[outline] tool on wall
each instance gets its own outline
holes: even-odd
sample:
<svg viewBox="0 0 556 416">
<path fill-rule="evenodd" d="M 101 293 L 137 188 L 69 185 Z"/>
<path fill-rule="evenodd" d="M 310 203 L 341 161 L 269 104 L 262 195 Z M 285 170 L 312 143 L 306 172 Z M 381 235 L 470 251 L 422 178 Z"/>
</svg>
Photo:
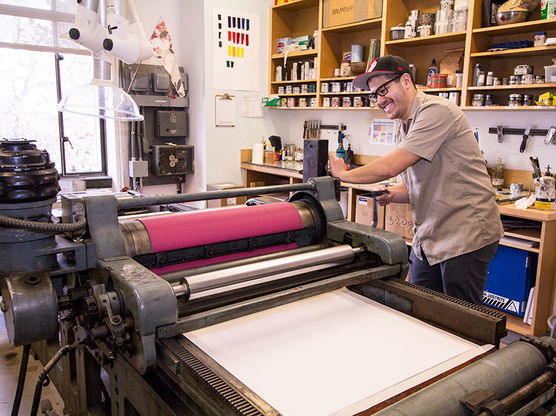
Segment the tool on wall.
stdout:
<svg viewBox="0 0 556 416">
<path fill-rule="evenodd" d="M 525 151 L 528 139 L 532 136 L 545 136 L 544 142 L 548 144 L 554 141 L 554 138 L 556 134 L 556 127 L 552 126 L 549 130 L 545 129 L 532 129 L 530 125 L 523 129 L 504 127 L 499 125 L 496 127 L 489 127 L 489 134 L 496 134 L 498 138 L 498 142 L 502 143 L 504 135 L 519 135 L 523 136 L 523 138 L 520 147 L 520 152 L 522 153 Z"/>
</svg>

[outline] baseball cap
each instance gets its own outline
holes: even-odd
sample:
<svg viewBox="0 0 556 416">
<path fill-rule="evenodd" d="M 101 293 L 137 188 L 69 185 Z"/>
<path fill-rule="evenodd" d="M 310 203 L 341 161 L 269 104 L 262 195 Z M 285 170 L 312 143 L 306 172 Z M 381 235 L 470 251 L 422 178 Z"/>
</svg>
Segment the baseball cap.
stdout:
<svg viewBox="0 0 556 416">
<path fill-rule="evenodd" d="M 368 85 L 367 83 L 370 78 L 381 75 L 402 75 L 405 73 L 410 73 L 409 63 L 404 59 L 398 56 L 390 55 L 377 58 L 370 62 L 365 72 L 354 79 L 352 83 L 354 87 L 364 90 L 368 90 Z"/>
</svg>

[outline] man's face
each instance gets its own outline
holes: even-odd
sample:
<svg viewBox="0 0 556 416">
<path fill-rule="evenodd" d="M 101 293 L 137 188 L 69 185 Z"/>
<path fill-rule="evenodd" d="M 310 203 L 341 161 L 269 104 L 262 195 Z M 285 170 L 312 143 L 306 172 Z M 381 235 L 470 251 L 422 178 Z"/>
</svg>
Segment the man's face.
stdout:
<svg viewBox="0 0 556 416">
<path fill-rule="evenodd" d="M 377 95 L 376 100 L 377 106 L 383 110 L 389 119 L 403 119 L 408 112 L 413 98 L 404 87 L 405 79 L 403 78 L 399 78 L 391 82 L 388 82 L 393 78 L 381 75 L 369 79 L 368 83 L 369 89 L 372 92 L 384 93 L 384 85 L 388 92 L 383 96 Z"/>
</svg>

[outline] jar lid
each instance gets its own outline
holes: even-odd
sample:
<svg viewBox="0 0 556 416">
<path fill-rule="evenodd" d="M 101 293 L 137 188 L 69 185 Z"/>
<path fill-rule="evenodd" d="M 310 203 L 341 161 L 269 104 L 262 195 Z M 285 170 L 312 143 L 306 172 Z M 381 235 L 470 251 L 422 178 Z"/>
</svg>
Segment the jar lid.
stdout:
<svg viewBox="0 0 556 416">
<path fill-rule="evenodd" d="M 396 27 L 391 27 L 391 29 L 392 31 L 401 30 L 405 31 L 405 27 L 401 26 L 394 26 Z"/>
<path fill-rule="evenodd" d="M 456 74 L 463 74 L 463 70 L 458 69 L 458 70 L 455 71 Z"/>
<path fill-rule="evenodd" d="M 536 32 L 535 35 L 542 35 L 546 36 L 547 34 L 547 32 Z"/>
<path fill-rule="evenodd" d="M 511 99 L 522 99 L 522 95 L 520 94 L 510 94 L 509 97 Z"/>
</svg>

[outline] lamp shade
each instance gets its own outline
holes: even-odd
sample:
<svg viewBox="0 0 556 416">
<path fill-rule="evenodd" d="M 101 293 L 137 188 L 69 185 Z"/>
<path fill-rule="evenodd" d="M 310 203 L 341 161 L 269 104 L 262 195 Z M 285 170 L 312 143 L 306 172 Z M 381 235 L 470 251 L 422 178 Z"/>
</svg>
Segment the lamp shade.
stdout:
<svg viewBox="0 0 556 416">
<path fill-rule="evenodd" d="M 81 85 L 67 93 L 60 101 L 58 105 L 58 111 L 63 112 L 68 112 L 92 116 L 105 119 L 113 119 L 121 121 L 142 121 L 144 118 L 140 113 L 137 105 L 131 97 L 123 89 L 111 85 L 111 83 L 97 79 L 93 79 L 91 83 Z"/>
</svg>

